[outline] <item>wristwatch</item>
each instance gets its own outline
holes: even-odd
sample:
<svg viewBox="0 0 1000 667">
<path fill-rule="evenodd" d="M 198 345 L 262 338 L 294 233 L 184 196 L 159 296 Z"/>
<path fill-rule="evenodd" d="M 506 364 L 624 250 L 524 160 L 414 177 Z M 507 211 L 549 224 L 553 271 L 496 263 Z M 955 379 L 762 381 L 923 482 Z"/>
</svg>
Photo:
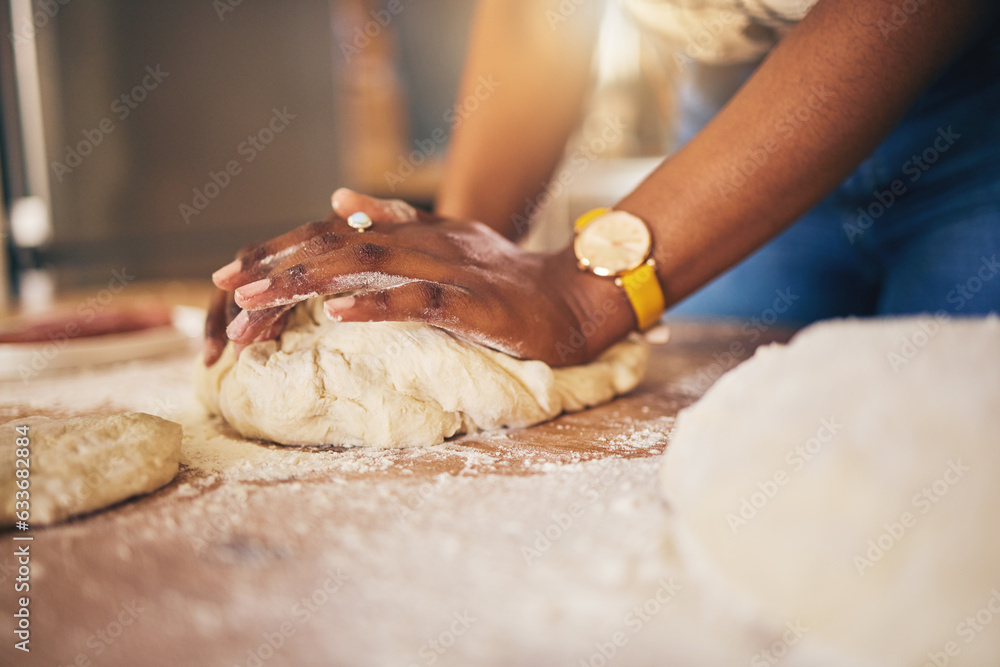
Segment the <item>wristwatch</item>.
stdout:
<svg viewBox="0 0 1000 667">
<path fill-rule="evenodd" d="M 665 299 L 655 271 L 655 260 L 651 257 L 652 240 L 648 225 L 642 220 L 628 212 L 599 208 L 585 213 L 576 220 L 575 229 L 574 249 L 579 268 L 602 277 L 614 277 L 616 285 L 623 288 L 634 310 L 639 330 L 645 330 L 657 323 L 665 309 Z"/>
</svg>

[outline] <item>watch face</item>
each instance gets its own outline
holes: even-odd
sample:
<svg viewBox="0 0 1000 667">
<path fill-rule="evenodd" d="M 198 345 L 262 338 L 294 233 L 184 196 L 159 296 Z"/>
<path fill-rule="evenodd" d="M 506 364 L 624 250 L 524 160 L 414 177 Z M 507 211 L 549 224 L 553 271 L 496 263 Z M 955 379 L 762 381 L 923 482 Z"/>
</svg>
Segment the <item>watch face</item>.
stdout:
<svg viewBox="0 0 1000 667">
<path fill-rule="evenodd" d="M 651 237 L 647 226 L 637 217 L 622 211 L 613 211 L 597 218 L 578 233 L 574 243 L 575 253 L 580 263 L 594 273 L 603 276 L 620 275 L 641 265 L 647 258 L 651 245 Z"/>
</svg>

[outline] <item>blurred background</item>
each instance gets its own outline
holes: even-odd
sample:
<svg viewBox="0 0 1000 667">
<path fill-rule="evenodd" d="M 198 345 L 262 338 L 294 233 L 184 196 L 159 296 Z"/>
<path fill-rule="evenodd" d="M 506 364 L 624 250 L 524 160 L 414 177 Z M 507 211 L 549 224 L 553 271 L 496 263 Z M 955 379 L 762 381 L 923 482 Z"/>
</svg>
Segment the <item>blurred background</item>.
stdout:
<svg viewBox="0 0 1000 667">
<path fill-rule="evenodd" d="M 279 3 L 256 0 L 175 0 L 169 3 L 117 0 L 4 0 L 2 7 L 0 154 L 2 161 L 2 298 L 27 310 L 43 309 L 61 291 L 107 284 L 116 269 L 143 281 L 204 279 L 242 247 L 329 214 L 329 193 L 342 185 L 431 207 L 440 176 L 474 2 L 467 0 L 396 1 L 396 14 L 381 0 L 301 0 Z M 595 93 L 587 117 L 567 151 L 599 134 L 611 118 L 623 123 L 624 132 L 582 167 L 573 167 L 569 185 L 542 199 L 528 243 L 542 249 L 567 242 L 574 214 L 620 197 L 657 163 L 670 143 L 668 73 L 612 2 L 604 22 L 594 68 Z"/>
</svg>

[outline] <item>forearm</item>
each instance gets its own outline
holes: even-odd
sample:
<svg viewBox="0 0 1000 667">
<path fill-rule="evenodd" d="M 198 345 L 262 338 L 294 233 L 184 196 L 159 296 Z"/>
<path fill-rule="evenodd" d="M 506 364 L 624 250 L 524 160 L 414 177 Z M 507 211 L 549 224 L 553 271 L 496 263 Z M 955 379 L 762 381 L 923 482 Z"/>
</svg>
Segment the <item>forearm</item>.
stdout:
<svg viewBox="0 0 1000 667">
<path fill-rule="evenodd" d="M 648 221 L 653 229 L 654 255 L 668 304 L 677 302 L 769 240 L 828 194 L 877 146 L 931 82 L 972 41 L 997 13 L 988 2 L 928 0 L 897 29 L 884 35 L 878 24 L 893 25 L 892 10 L 901 3 L 878 0 L 821 0 L 810 14 L 786 37 L 724 110 L 692 141 L 616 206 Z"/>
<path fill-rule="evenodd" d="M 593 47 L 602 3 L 595 0 L 576 6 L 575 11 L 563 17 L 557 0 L 483 0 L 478 7 L 459 96 L 459 104 L 475 92 L 482 78 L 495 82 L 496 90 L 453 129 L 443 184 L 438 195 L 437 212 L 447 217 L 480 220 L 511 239 L 526 231 L 511 219 L 524 213 L 560 160 L 566 142 L 581 115 L 589 85 Z"/>
</svg>

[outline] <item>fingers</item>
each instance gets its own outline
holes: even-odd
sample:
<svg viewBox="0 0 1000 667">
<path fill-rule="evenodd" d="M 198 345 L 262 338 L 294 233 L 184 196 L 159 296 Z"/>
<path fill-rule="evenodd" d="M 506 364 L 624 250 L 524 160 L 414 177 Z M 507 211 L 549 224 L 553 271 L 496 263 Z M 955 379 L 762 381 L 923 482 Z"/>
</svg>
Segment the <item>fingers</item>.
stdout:
<svg viewBox="0 0 1000 667">
<path fill-rule="evenodd" d="M 220 290 L 216 290 L 212 295 L 207 314 L 205 325 L 205 337 L 203 349 L 203 359 L 206 366 L 213 366 L 221 355 L 227 342 L 226 329 L 227 324 L 231 319 L 228 306 L 232 301 L 232 293 Z"/>
<path fill-rule="evenodd" d="M 250 246 L 241 251 L 236 259 L 212 274 L 213 282 L 221 289 L 234 290 L 242 285 L 258 280 L 282 265 L 289 266 L 301 263 L 311 258 L 341 247 L 355 231 L 349 229 L 337 220 L 328 219 L 309 223 L 268 241 Z M 419 221 L 419 211 L 402 200 L 375 199 L 341 187 L 331 196 L 331 203 L 336 214 L 345 219 L 354 212 L 363 211 L 376 223 L 407 223 Z"/>
<path fill-rule="evenodd" d="M 329 299 L 324 304 L 325 315 L 332 320 L 347 322 L 410 321 L 427 323 L 449 331 L 455 335 L 516 357 L 524 357 L 516 342 L 485 336 L 480 332 L 490 329 L 482 323 L 491 317 L 467 289 L 454 285 L 420 280 L 394 288 Z"/>
<path fill-rule="evenodd" d="M 250 313 L 241 310 L 233 300 L 233 293 L 217 290 L 212 296 L 205 324 L 205 342 L 203 350 L 203 357 L 205 365 L 210 367 L 216 363 L 221 356 L 228 341 L 232 340 L 236 343 L 237 355 L 248 343 L 273 339 L 279 336 L 283 329 L 291 306 L 283 306 L 275 309 L 258 311 Z"/>
<path fill-rule="evenodd" d="M 382 245 L 368 241 L 364 241 L 346 246 L 336 251 L 291 267 L 268 277 L 240 287 L 235 294 L 236 302 L 246 310 L 255 310 L 289 304 L 319 295 L 333 295 L 360 290 L 385 289 L 417 280 L 426 280 L 449 283 L 454 269 L 447 264 L 420 251 L 405 247 Z"/>
<path fill-rule="evenodd" d="M 333 211 L 339 216 L 345 219 L 355 212 L 364 212 L 376 223 L 410 223 L 418 221 L 418 210 L 400 199 L 379 199 L 364 195 L 346 188 L 340 188 L 333 193 L 331 200 Z"/>
<path fill-rule="evenodd" d="M 235 343 L 245 346 L 251 343 L 274 339 L 278 337 L 283 330 L 289 311 L 295 304 L 289 304 L 272 308 L 253 311 L 243 310 L 229 325 L 226 330 L 227 337 Z"/>
<path fill-rule="evenodd" d="M 326 300 L 324 310 L 328 318 L 337 321 L 419 321 L 434 324 L 453 321 L 456 313 L 466 310 L 470 299 L 467 290 L 456 286 L 423 280 L 419 280 L 389 289 L 383 289 L 350 296 L 337 297 Z"/>
<path fill-rule="evenodd" d="M 237 259 L 212 274 L 213 282 L 222 289 L 234 290 L 241 285 L 257 280 L 283 265 L 293 265 L 340 247 L 346 243 L 351 233 L 357 233 L 342 224 L 338 227 L 332 219 L 307 223 L 294 230 L 263 243 L 249 246 L 238 254 Z"/>
</svg>

